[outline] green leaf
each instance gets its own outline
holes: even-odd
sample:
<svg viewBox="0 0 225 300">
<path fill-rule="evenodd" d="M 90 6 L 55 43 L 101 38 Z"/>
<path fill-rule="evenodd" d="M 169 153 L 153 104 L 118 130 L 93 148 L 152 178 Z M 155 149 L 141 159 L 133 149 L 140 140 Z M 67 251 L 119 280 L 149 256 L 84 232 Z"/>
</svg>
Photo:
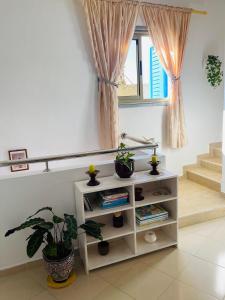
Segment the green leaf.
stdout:
<svg viewBox="0 0 225 300">
<path fill-rule="evenodd" d="M 39 227 L 47 230 L 51 230 L 53 227 L 54 226 L 52 222 L 44 222 L 42 223 L 41 223 L 38 225 Z"/>
<path fill-rule="evenodd" d="M 89 220 L 87 221 L 86 222 L 86 223 L 81 225 L 80 228 L 84 229 L 87 234 L 91 236 L 96 238 L 97 239 L 102 240 L 103 238 L 101 232 L 101 227 L 105 226 L 103 225 L 105 224 L 94 222 L 96 221 Z"/>
<path fill-rule="evenodd" d="M 63 220 L 62 218 L 55 215 L 53 217 L 53 221 L 56 225 L 57 224 L 64 222 L 64 218 Z"/>
<path fill-rule="evenodd" d="M 43 237 L 45 233 L 45 230 L 41 229 L 34 232 L 29 239 L 27 246 L 27 254 L 30 258 L 34 256 L 34 255 L 40 247 L 43 241 Z"/>
<path fill-rule="evenodd" d="M 43 250 L 44 255 L 46 256 L 53 257 L 57 257 L 57 245 L 55 244 L 48 244 L 48 246 L 47 244 Z"/>
<path fill-rule="evenodd" d="M 28 219 L 29 219 L 36 215 L 40 212 L 47 210 L 47 211 L 51 211 L 52 213 L 52 208 L 50 207 L 44 207 L 42 208 L 37 211 L 32 215 L 27 218 Z"/>
<path fill-rule="evenodd" d="M 71 234 L 67 231 L 63 231 L 63 235 L 64 243 L 66 249 L 71 249 L 72 247 L 72 241 Z"/>
<path fill-rule="evenodd" d="M 31 219 L 23 223 L 19 226 L 9 230 L 6 232 L 5 237 L 6 237 L 12 234 L 17 231 L 22 230 L 26 228 L 33 227 L 31 226 L 37 225 L 41 223 L 45 222 L 45 220 L 41 218 L 33 218 L 35 219 Z"/>
<path fill-rule="evenodd" d="M 51 232 L 47 232 L 47 240 L 48 244 L 53 244 L 54 242 L 54 240 Z"/>
<path fill-rule="evenodd" d="M 65 220 L 65 222 L 67 226 L 67 230 L 69 235 L 71 239 L 76 239 L 77 237 L 77 222 L 74 216 L 72 215 L 64 214 Z"/>
</svg>

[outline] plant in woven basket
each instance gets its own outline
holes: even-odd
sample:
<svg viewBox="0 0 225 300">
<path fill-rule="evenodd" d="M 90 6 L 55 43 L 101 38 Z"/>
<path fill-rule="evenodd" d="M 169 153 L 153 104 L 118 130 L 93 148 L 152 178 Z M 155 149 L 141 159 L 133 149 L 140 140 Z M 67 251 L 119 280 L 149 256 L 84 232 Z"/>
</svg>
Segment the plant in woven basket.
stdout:
<svg viewBox="0 0 225 300">
<path fill-rule="evenodd" d="M 219 86 L 220 86 L 221 83 L 223 79 L 222 63 L 219 58 L 218 56 L 210 55 L 209 55 L 206 62 L 206 65 L 207 79 L 210 85 L 215 88 Z"/>
</svg>

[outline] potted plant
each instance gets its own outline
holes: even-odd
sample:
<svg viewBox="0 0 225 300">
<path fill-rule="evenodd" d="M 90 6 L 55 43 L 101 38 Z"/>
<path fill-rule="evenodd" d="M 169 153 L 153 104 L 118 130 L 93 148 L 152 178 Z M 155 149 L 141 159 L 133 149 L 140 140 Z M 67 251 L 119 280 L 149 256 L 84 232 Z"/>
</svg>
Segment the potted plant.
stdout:
<svg viewBox="0 0 225 300">
<path fill-rule="evenodd" d="M 123 143 L 121 143 L 118 149 L 121 151 L 118 151 L 115 162 L 115 168 L 116 172 L 120 178 L 130 178 L 134 171 L 134 160 L 131 158 L 135 155 L 134 154 L 130 152 L 125 150 L 126 149 L 126 145 Z"/>
<path fill-rule="evenodd" d="M 73 215 L 65 214 L 63 218 L 56 215 L 51 207 L 45 207 L 40 209 L 34 214 L 26 219 L 26 221 L 19 226 L 7 231 L 5 235 L 6 237 L 18 231 L 28 228 L 32 228 L 33 233 L 28 236 L 27 241 L 27 253 L 28 257 L 32 258 L 43 243 L 44 247 L 42 251 L 46 268 L 49 274 L 55 282 L 62 282 L 68 279 L 73 269 L 74 257 L 72 242 L 77 239 L 78 234 L 78 230 L 83 229 L 82 233 L 84 232 L 102 241 L 101 228 L 104 225 L 90 220 L 78 227 L 76 219 Z M 51 221 L 46 221 L 44 218 L 34 217 L 42 211 L 47 211 L 51 213 Z"/>
</svg>

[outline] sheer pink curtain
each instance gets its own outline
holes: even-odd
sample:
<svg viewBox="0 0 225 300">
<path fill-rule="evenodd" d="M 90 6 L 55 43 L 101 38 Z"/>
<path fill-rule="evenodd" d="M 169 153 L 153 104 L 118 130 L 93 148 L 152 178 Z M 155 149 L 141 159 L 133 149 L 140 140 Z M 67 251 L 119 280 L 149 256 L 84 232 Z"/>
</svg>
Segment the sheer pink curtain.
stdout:
<svg viewBox="0 0 225 300">
<path fill-rule="evenodd" d="M 150 35 L 160 60 L 167 73 L 171 79 L 171 92 L 167 114 L 168 124 L 168 144 L 173 148 L 182 148 L 186 143 L 186 137 L 183 106 L 183 103 L 181 95 L 181 80 L 180 80 L 185 47 L 192 9 L 178 8 L 166 6 L 150 4 L 147 4 L 142 6 L 143 15 Z"/>
<path fill-rule="evenodd" d="M 124 65 L 127 55 L 130 43 L 133 37 L 139 6 L 137 2 L 135 3 L 123 1 L 109 0 L 84 0 L 84 5 L 90 37 L 95 64 L 99 81 L 99 103 L 100 135 L 101 148 L 113 148 L 118 146 L 119 137 L 118 126 L 118 108 L 117 87 L 116 83 Z"/>
</svg>

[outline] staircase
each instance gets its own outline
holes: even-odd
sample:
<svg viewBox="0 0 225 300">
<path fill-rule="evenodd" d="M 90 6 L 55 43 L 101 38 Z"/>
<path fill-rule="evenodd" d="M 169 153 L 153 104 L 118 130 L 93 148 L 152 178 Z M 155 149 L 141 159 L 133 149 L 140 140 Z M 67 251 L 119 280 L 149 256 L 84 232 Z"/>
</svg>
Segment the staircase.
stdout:
<svg viewBox="0 0 225 300">
<path fill-rule="evenodd" d="M 222 168 L 222 143 L 214 143 L 209 145 L 209 153 L 198 156 L 196 164 L 187 166 L 184 167 L 184 176 L 180 179 L 179 188 L 180 199 L 179 218 L 179 226 L 181 227 L 209 220 L 220 217 L 225 216 L 225 197 L 221 192 Z"/>
<path fill-rule="evenodd" d="M 184 173 L 186 178 L 193 181 L 219 192 L 221 191 L 222 169 L 222 144 L 220 143 L 213 143 L 215 144 L 210 144 L 210 152 L 209 154 L 199 155 L 198 157 L 198 161 L 196 165 L 193 165 L 184 167 Z"/>
</svg>

